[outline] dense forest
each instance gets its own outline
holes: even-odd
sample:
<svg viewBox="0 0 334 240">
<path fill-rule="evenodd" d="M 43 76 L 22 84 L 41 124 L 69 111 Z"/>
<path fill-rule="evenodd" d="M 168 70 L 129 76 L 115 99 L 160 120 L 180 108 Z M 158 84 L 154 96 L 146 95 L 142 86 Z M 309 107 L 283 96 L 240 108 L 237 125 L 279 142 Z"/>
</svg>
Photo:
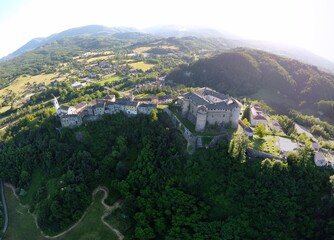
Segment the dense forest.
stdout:
<svg viewBox="0 0 334 240">
<path fill-rule="evenodd" d="M 189 65 L 183 65 L 170 74 L 167 78 L 189 86 L 206 86 L 214 88 L 218 91 L 230 93 L 235 96 L 248 96 L 256 93 L 260 90 L 268 90 L 272 93 L 279 93 L 282 99 L 286 99 L 292 103 L 302 103 L 321 110 L 328 113 L 332 108 L 332 103 L 334 96 L 334 76 L 319 70 L 317 67 L 305 64 L 295 60 L 268 53 L 263 51 L 251 49 L 238 48 L 220 54 L 210 58 L 202 59 Z M 276 107 L 282 110 L 287 109 L 292 106 L 287 106 L 282 103 L 276 103 Z"/>
<path fill-rule="evenodd" d="M 91 201 L 91 191 L 98 185 L 104 183 L 124 200 L 121 214 L 133 220 L 133 226 L 126 235 L 130 239 L 333 239 L 334 203 L 334 183 L 333 170 L 315 167 L 309 148 L 302 148 L 298 153 L 290 155 L 286 162 L 248 158 L 245 153 L 247 146 L 247 138 L 237 134 L 230 144 L 224 141 L 212 148 L 198 151 L 190 157 L 185 151 L 186 147 L 180 134 L 173 126 L 165 113 L 154 113 L 149 116 L 126 117 L 122 114 L 106 116 L 101 120 L 73 129 L 59 129 L 59 120 L 46 112 L 43 118 L 35 118 L 29 115 L 2 136 L 3 141 L 0 153 L 0 174 L 5 180 L 14 184 L 22 195 L 30 189 L 32 177 L 38 171 L 43 173 L 42 177 L 35 187 L 30 207 L 38 217 L 38 222 L 42 229 L 49 233 L 56 233 L 68 227 L 79 219 Z"/>
</svg>

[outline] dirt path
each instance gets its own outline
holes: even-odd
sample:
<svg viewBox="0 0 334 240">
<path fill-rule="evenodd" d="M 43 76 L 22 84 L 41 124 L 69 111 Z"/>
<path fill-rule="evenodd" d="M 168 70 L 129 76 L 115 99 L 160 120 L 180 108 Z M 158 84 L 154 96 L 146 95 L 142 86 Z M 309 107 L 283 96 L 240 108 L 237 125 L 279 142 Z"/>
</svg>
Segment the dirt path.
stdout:
<svg viewBox="0 0 334 240">
<path fill-rule="evenodd" d="M 105 218 L 111 214 L 111 212 L 118 208 L 120 208 L 122 203 L 121 204 L 121 200 L 120 200 L 116 202 L 111 206 L 110 206 L 105 203 L 105 199 L 107 198 L 109 193 L 108 191 L 109 190 L 104 187 L 99 187 L 94 190 L 93 195 L 95 198 L 96 193 L 100 191 L 104 191 L 104 195 L 101 201 L 102 204 L 106 209 L 105 213 L 101 216 L 101 220 L 103 223 L 104 224 L 116 234 L 119 240 L 123 240 L 124 238 L 123 234 L 111 225 L 105 221 Z"/>
<path fill-rule="evenodd" d="M 107 205 L 104 200 L 108 197 L 109 192 L 107 188 L 102 186 L 98 186 L 92 193 L 92 197 L 93 201 L 85 211 L 82 216 L 76 223 L 66 230 L 54 236 L 50 236 L 44 233 L 40 228 L 38 224 L 36 215 L 31 213 L 28 211 L 33 217 L 37 228 L 40 232 L 43 237 L 49 239 L 55 239 L 64 235 L 76 227 L 82 222 L 86 215 L 88 211 L 93 204 L 94 203 L 96 194 L 100 191 L 104 191 L 104 195 L 102 199 L 101 198 L 101 203 L 106 209 L 105 213 L 101 216 L 101 221 L 111 230 L 116 234 L 119 240 L 123 240 L 124 238 L 123 234 L 115 228 L 105 221 L 105 217 L 106 217 L 111 214 L 112 211 L 120 207 L 121 207 L 121 200 L 120 200 L 116 202 L 111 206 Z M 15 193 L 15 188 L 12 184 L 8 183 L 3 184 L 12 190 L 13 194 L 17 200 L 19 200 L 19 196 Z M 28 205 L 22 205 L 20 202 L 20 205 L 28 209 Z"/>
</svg>

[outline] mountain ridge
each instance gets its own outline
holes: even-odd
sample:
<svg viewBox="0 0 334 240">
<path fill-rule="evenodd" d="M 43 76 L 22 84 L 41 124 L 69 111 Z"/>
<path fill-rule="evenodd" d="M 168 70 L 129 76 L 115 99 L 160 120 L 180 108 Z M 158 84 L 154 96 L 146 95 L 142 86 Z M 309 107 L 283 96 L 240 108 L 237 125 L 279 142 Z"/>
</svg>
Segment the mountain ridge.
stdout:
<svg viewBox="0 0 334 240">
<path fill-rule="evenodd" d="M 295 59 L 318 67 L 328 72 L 334 73 L 334 63 L 327 59 L 317 55 L 303 48 L 255 40 L 247 40 L 234 35 L 211 28 L 199 27 L 188 27 L 176 25 L 162 25 L 145 28 L 140 30 L 138 29 L 126 27 L 108 27 L 101 25 L 88 25 L 83 27 L 71 28 L 44 38 L 34 38 L 22 46 L 12 53 L 0 59 L 0 62 L 4 62 L 49 43 L 67 37 L 86 35 L 109 35 L 122 40 L 125 36 L 140 40 L 143 35 L 140 34 L 146 34 L 154 38 L 168 38 L 172 37 L 176 38 L 185 37 L 195 37 L 205 39 L 212 39 L 218 41 L 224 42 L 226 48 L 232 48 L 241 47 L 254 48 L 270 52 Z"/>
</svg>

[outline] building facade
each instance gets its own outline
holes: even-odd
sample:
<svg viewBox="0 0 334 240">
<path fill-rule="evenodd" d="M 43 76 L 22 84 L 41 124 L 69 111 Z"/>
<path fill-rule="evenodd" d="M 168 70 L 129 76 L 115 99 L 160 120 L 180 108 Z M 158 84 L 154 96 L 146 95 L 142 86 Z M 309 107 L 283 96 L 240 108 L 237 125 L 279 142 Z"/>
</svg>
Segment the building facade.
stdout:
<svg viewBox="0 0 334 240">
<path fill-rule="evenodd" d="M 264 114 L 259 105 L 252 105 L 250 109 L 250 121 L 252 126 L 258 126 L 256 125 L 261 124 L 266 125 L 267 121 L 267 120 Z"/>
<path fill-rule="evenodd" d="M 182 114 L 195 125 L 195 130 L 199 132 L 204 131 L 207 126 L 222 126 L 231 124 L 232 128 L 237 128 L 241 109 L 241 103 L 235 99 L 221 93 L 215 91 L 209 88 L 202 88 L 197 90 L 190 92 L 184 95 L 181 105 L 182 105 Z"/>
<path fill-rule="evenodd" d="M 109 95 L 104 98 L 91 101 L 89 104 L 84 103 L 80 103 L 74 107 L 72 106 L 60 106 L 56 98 L 53 99 L 54 106 L 57 112 L 57 116 L 59 116 L 62 127 L 72 127 L 79 126 L 85 121 L 90 121 L 97 120 L 101 116 L 105 114 L 115 114 L 119 112 L 123 112 L 128 115 L 137 115 L 137 113 L 148 114 L 153 110 L 157 108 L 157 104 L 144 104 L 137 101 L 133 101 L 130 99 L 115 99 L 115 95 Z"/>
</svg>

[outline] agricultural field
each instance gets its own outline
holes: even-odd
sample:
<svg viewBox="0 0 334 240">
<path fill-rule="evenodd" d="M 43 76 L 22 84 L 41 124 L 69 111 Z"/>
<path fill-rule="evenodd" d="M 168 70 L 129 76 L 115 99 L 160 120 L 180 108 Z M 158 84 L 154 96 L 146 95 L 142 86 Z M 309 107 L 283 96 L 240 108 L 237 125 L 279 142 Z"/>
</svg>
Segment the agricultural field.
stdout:
<svg viewBox="0 0 334 240">
<path fill-rule="evenodd" d="M 179 50 L 179 48 L 175 46 L 171 45 L 161 45 L 163 46 L 159 46 L 159 48 L 166 49 L 175 50 Z"/>
<path fill-rule="evenodd" d="M 145 63 L 141 61 L 141 62 L 130 63 L 129 65 L 134 68 L 137 69 L 144 71 L 144 72 L 154 67 L 156 65 L 152 64 Z"/>
<path fill-rule="evenodd" d="M 153 47 L 141 47 L 134 49 L 133 52 L 138 53 L 142 53 L 147 51 L 151 49 Z"/>
<path fill-rule="evenodd" d="M 104 85 L 105 83 L 109 83 L 117 81 L 120 81 L 122 78 L 121 77 L 114 74 L 109 74 L 111 75 L 106 75 L 102 80 L 98 81 L 99 85 Z"/>
<path fill-rule="evenodd" d="M 29 85 L 36 84 L 45 83 L 45 85 L 48 85 L 52 80 L 53 79 L 57 77 L 57 75 L 55 74 L 40 74 L 42 75 L 30 76 L 23 76 L 19 77 L 15 80 L 7 87 L 0 90 L 0 97 L 5 96 L 11 93 L 12 93 L 23 96 L 29 94 L 28 87 Z M 4 98 L 0 98 L 0 103 L 2 103 Z"/>
</svg>

